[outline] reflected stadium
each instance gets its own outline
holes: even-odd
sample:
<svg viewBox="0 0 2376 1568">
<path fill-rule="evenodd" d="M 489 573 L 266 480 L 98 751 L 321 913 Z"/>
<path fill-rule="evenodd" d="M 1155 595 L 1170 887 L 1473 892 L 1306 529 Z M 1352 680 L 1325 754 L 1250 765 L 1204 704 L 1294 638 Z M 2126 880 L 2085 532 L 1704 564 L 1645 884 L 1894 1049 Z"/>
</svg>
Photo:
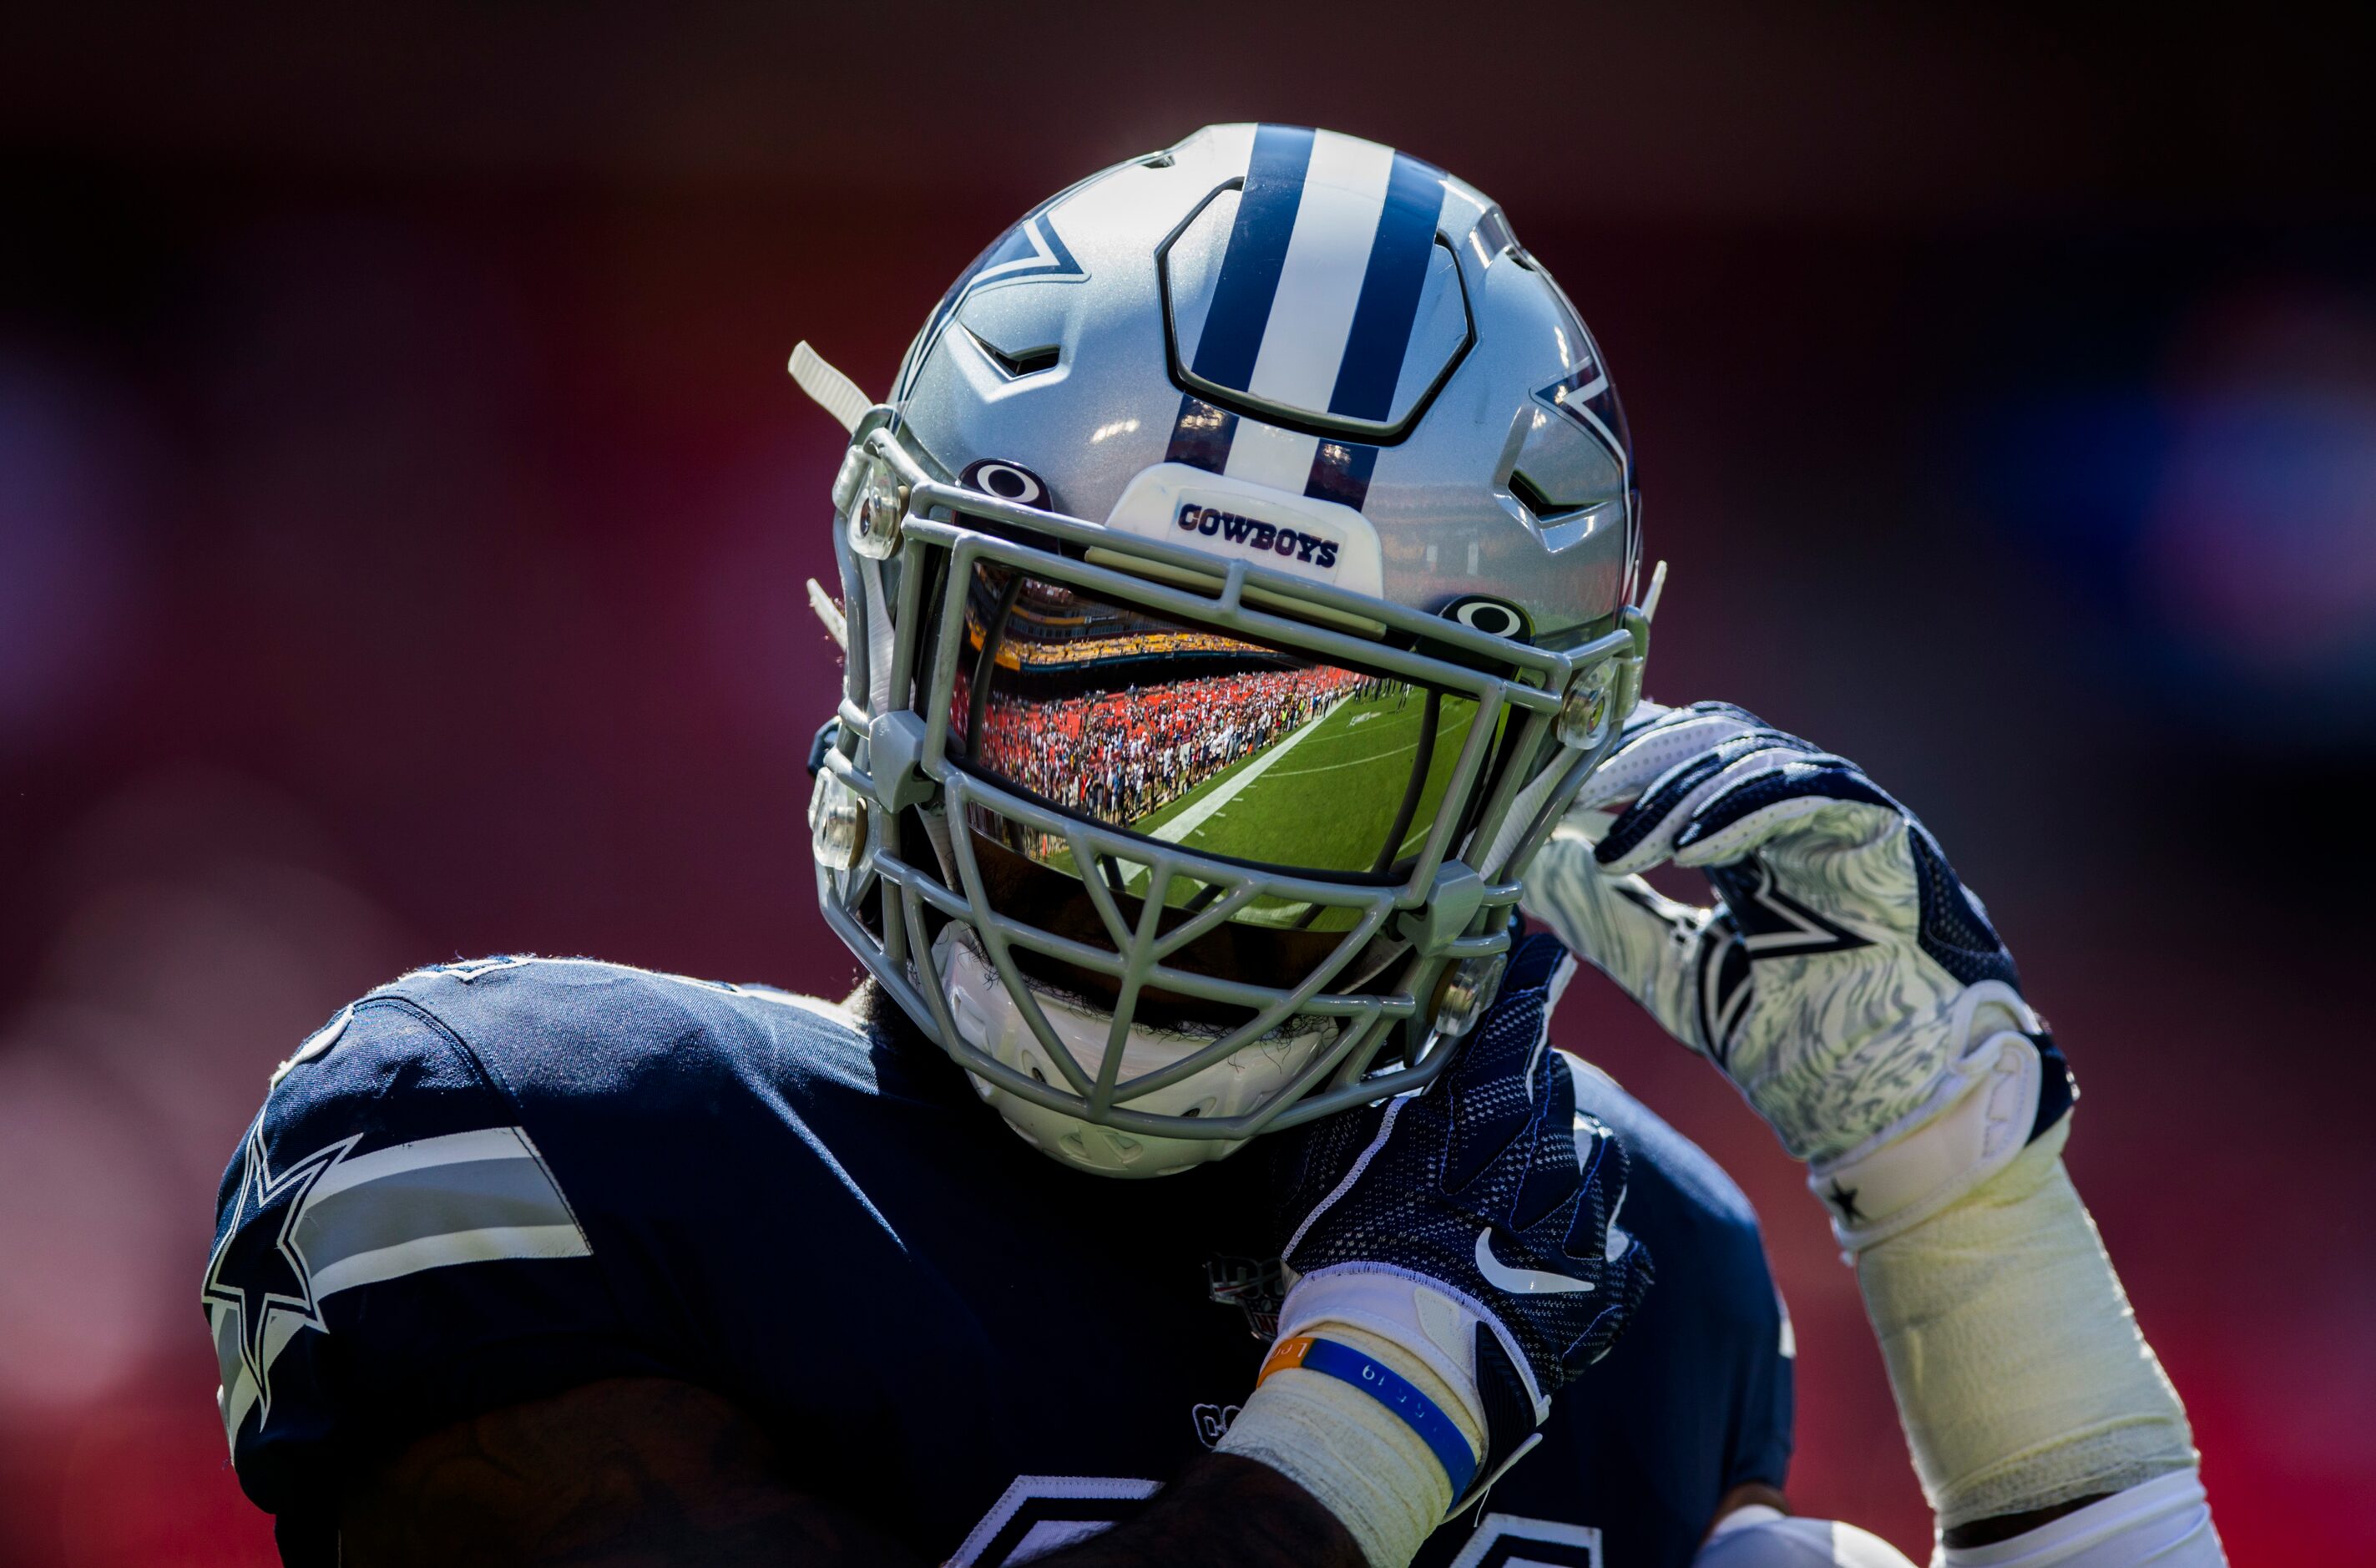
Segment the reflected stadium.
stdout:
<svg viewBox="0 0 2376 1568">
<path fill-rule="evenodd" d="M 1476 711 L 1474 699 L 1218 633 L 985 563 L 970 583 L 950 720 L 953 754 L 969 770 L 1073 815 L 1241 862 L 1345 880 L 1388 876 L 1426 841 Z M 1068 845 L 977 806 L 968 818 L 974 832 L 1043 866 L 1077 875 Z M 1265 898 L 1238 917 L 1258 924 L 1321 929 L 1344 913 Z M 1210 891 L 1177 879 L 1168 902 L 1189 908 Z M 1144 893 L 1146 868 L 1123 867 L 1122 892 Z"/>
</svg>

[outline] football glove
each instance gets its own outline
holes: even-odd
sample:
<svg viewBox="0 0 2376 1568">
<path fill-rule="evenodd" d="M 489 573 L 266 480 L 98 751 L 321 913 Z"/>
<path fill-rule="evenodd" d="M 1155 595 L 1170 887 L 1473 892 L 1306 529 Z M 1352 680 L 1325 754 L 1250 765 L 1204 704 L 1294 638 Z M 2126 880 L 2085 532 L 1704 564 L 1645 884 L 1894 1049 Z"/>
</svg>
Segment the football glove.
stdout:
<svg viewBox="0 0 2376 1568">
<path fill-rule="evenodd" d="M 2013 957 L 1921 823 L 1853 764 L 1724 703 L 1665 709 L 1645 703 L 1621 743 L 1592 777 L 1530 873 L 1527 907 L 1644 1004 L 1674 1035 L 1729 1075 L 1794 1156 L 1807 1161 L 1844 1246 L 1859 1248 L 1926 1218 L 2010 1161 L 2070 1108 L 2074 1091 L 2050 1034 L 2022 996 Z M 1705 873 L 1717 902 L 1697 908 L 1660 897 L 1638 874 L 1667 861 Z"/>
<path fill-rule="evenodd" d="M 1550 1412 L 1550 1396 L 1613 1346 L 1652 1278 L 1647 1252 L 1613 1223 L 1626 1189 L 1627 1154 L 1610 1128 L 1577 1110 L 1571 1073 L 1548 1045 L 1548 1017 L 1574 962 L 1552 938 L 1538 935 L 1517 944 L 1498 997 L 1442 1077 L 1425 1090 L 1312 1123 L 1276 1141 L 1284 1263 L 1293 1284 L 1281 1312 L 1282 1340 L 1318 1321 L 1349 1324 L 1391 1340 L 1431 1368 L 1467 1402 L 1486 1435 L 1471 1496 L 1516 1459 Z"/>
</svg>

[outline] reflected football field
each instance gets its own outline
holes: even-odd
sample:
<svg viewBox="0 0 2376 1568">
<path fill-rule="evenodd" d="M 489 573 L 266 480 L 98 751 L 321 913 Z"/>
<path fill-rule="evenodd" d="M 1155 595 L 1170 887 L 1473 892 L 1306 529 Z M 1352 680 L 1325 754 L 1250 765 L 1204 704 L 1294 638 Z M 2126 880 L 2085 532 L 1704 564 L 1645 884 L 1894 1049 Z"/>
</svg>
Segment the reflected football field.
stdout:
<svg viewBox="0 0 2376 1568">
<path fill-rule="evenodd" d="M 1364 865 L 1374 856 L 1404 798 L 1420 736 L 1425 694 L 1403 687 L 1339 704 L 1285 744 L 1244 760 L 1132 824 L 1133 830 L 1188 849 L 1287 866 Z M 1445 700 L 1420 805 L 1394 859 L 1411 853 L 1423 843 L 1475 714 L 1472 703 Z M 1142 872 L 1132 890 L 1145 890 Z"/>
</svg>

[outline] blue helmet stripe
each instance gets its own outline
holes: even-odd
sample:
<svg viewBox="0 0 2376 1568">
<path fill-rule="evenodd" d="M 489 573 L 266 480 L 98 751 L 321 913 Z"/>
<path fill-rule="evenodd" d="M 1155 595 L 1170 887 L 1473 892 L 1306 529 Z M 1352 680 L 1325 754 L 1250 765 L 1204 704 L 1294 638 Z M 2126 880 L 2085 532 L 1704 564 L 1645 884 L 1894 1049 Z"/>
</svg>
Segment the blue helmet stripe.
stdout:
<svg viewBox="0 0 2376 1568">
<path fill-rule="evenodd" d="M 1387 194 L 1363 279 L 1352 325 L 1329 405 L 1329 413 L 1368 421 L 1384 421 L 1390 413 L 1415 323 L 1443 198 L 1442 172 L 1398 151 L 1395 156 Z"/>
<path fill-rule="evenodd" d="M 1249 386 L 1273 305 L 1311 159 L 1315 134 L 1311 129 L 1265 125 L 1257 128 L 1245 182 L 1192 368 L 1196 375 L 1216 385 L 1241 390 Z"/>
<path fill-rule="evenodd" d="M 1239 417 L 1190 393 L 1182 395 L 1165 460 L 1183 463 L 1217 473 L 1224 471 L 1236 431 Z"/>
<path fill-rule="evenodd" d="M 1377 446 L 1330 437 L 1319 441 L 1303 493 L 1307 496 L 1337 503 L 1359 510 L 1364 503 L 1378 453 Z"/>
</svg>

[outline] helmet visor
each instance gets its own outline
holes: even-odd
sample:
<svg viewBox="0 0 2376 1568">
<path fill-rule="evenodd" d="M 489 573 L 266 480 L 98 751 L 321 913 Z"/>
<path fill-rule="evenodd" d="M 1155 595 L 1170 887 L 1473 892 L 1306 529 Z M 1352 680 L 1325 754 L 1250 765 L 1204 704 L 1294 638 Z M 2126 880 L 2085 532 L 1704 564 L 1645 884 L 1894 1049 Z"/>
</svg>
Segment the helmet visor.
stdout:
<svg viewBox="0 0 2376 1568">
<path fill-rule="evenodd" d="M 952 751 L 968 769 L 1073 815 L 1205 854 L 1314 877 L 1385 879 L 1426 843 L 1477 713 L 1474 698 L 1230 636 L 987 562 L 978 564 L 968 588 L 950 720 Z M 1011 823 L 977 821 L 971 826 L 1042 865 L 1077 874 L 1065 842 Z M 1256 903 L 1240 918 L 1292 926 L 1308 907 Z"/>
</svg>

